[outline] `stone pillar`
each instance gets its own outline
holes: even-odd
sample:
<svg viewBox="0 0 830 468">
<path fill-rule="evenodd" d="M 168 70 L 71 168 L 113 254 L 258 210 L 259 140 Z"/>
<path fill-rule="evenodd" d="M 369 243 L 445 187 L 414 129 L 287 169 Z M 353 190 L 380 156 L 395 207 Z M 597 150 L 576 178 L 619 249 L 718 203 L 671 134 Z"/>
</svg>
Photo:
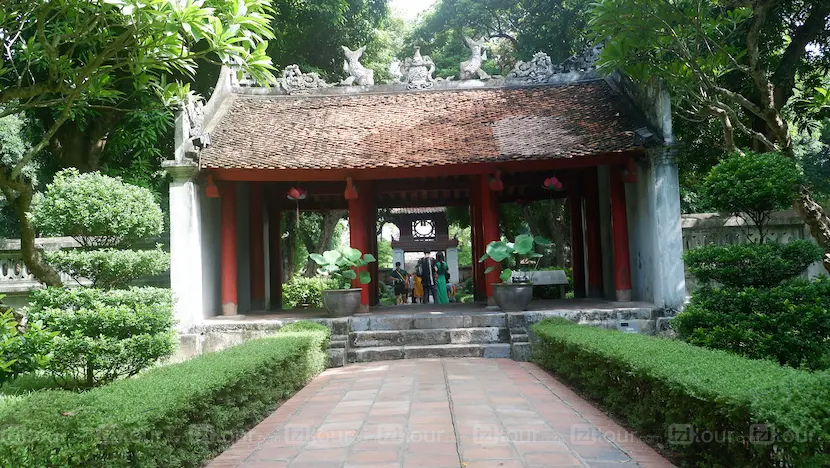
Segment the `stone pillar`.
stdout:
<svg viewBox="0 0 830 468">
<path fill-rule="evenodd" d="M 596 168 L 590 168 L 584 172 L 583 182 L 585 201 L 585 231 L 587 266 L 588 297 L 595 298 L 603 297 L 602 253 L 598 185 L 598 176 Z"/>
<path fill-rule="evenodd" d="M 622 169 L 618 167 L 612 167 L 610 174 L 610 193 L 612 217 L 613 244 L 614 256 L 614 274 L 616 297 L 616 301 L 627 302 L 631 301 L 631 283 L 630 260 L 626 198 Z"/>
<path fill-rule="evenodd" d="M 202 271 L 202 246 L 200 188 L 193 179 L 198 172 L 198 167 L 195 162 L 185 161 L 181 162 L 165 161 L 163 165 L 172 178 L 169 188 L 170 228 L 170 241 L 171 259 L 170 272 L 171 288 L 175 299 L 174 306 L 174 315 L 178 323 L 177 327 L 180 332 L 187 332 L 204 318 Z"/>
<path fill-rule="evenodd" d="M 446 259 L 448 266 L 449 272 L 451 277 L 451 281 L 456 284 L 461 284 L 459 265 L 458 256 L 458 247 L 451 247 L 446 250 Z"/>
<path fill-rule="evenodd" d="M 393 251 L 393 262 L 392 267 L 394 268 L 395 263 L 400 263 L 402 268 L 406 269 L 405 260 L 405 253 L 403 249 L 398 248 L 394 248 Z"/>
<path fill-rule="evenodd" d="M 227 316 L 236 316 L 238 311 L 238 293 L 237 284 L 238 278 L 236 220 L 236 188 L 234 183 L 226 182 L 220 186 L 221 204 L 221 293 L 222 315 Z"/>
<path fill-rule="evenodd" d="M 675 159 L 676 150 L 670 146 L 649 149 L 652 165 L 653 181 L 649 181 L 654 190 L 655 216 L 655 278 L 659 279 L 655 287 L 655 303 L 673 311 L 680 311 L 684 306 L 686 293 L 684 267 L 682 256 L 683 251 L 678 169 Z"/>
<path fill-rule="evenodd" d="M 265 309 L 265 274 L 264 227 L 262 185 L 258 183 L 251 183 L 249 193 L 250 205 L 249 217 L 250 225 L 249 231 L 250 251 L 250 278 L 251 310 L 257 311 Z"/>
</svg>

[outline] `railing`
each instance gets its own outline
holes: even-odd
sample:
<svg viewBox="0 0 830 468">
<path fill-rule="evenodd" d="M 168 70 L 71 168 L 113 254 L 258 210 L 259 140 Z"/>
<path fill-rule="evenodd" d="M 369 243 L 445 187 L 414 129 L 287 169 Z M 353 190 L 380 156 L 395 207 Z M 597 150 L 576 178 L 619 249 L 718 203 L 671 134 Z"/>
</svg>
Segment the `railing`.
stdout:
<svg viewBox="0 0 830 468">
<path fill-rule="evenodd" d="M 43 287 L 41 283 L 31 274 L 22 259 L 19 240 L 10 239 L 8 240 L 0 240 L 0 293 L 6 294 L 25 293 L 31 289 Z M 45 250 L 55 250 L 63 248 L 74 248 L 80 246 L 75 240 L 69 237 L 60 237 L 58 238 L 42 238 L 36 240 L 36 245 Z M 77 284 L 75 280 L 66 274 L 59 274 L 62 280 L 66 285 Z"/>
</svg>

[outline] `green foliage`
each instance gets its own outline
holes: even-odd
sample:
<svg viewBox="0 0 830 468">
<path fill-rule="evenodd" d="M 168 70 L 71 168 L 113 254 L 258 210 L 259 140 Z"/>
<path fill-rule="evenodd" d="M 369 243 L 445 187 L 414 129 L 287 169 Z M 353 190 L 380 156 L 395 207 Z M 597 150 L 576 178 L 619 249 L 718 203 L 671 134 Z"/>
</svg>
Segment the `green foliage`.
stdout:
<svg viewBox="0 0 830 468">
<path fill-rule="evenodd" d="M 349 248 L 343 251 L 333 250 L 326 251 L 322 255 L 318 254 L 310 254 L 308 257 L 321 267 L 318 271 L 321 275 L 333 278 L 341 287 L 348 288 L 352 281 L 356 279 L 363 284 L 369 284 L 371 281 L 371 276 L 368 270 L 363 270 L 368 264 L 377 261 L 373 255 L 368 253 L 364 255 L 359 249 Z"/>
<path fill-rule="evenodd" d="M 326 358 L 321 346 L 326 334 L 316 331 L 294 333 L 279 333 L 272 337 L 252 340 L 226 350 L 203 355 L 186 362 L 153 369 L 133 379 L 122 380 L 88 392 L 78 393 L 59 391 L 38 392 L 10 406 L 0 407 L 0 459 L 10 466 L 75 466 L 115 468 L 165 466 L 202 467 L 274 410 L 279 402 L 288 398 L 324 369 Z"/>
<path fill-rule="evenodd" d="M 800 279 L 792 280 L 771 288 L 729 288 L 715 289 L 705 288 L 696 292 L 687 308 L 671 322 L 681 339 L 695 345 L 716 349 L 722 349 L 756 359 L 773 359 L 783 365 L 813 369 L 830 369 L 830 278 L 824 277 L 812 282 Z"/>
<path fill-rule="evenodd" d="M 41 323 L 29 320 L 24 326 L 11 310 L 6 310 L 0 305 L 0 388 L 6 382 L 14 379 L 19 375 L 35 371 L 46 365 L 50 359 L 48 343 L 55 335 L 44 330 Z M 1 300 L 4 295 L 0 295 Z"/>
<path fill-rule="evenodd" d="M 325 337 L 320 344 L 320 348 L 323 353 L 327 353 L 331 338 L 331 329 L 325 325 L 306 320 L 299 320 L 301 321 L 290 322 L 279 329 L 279 333 L 300 333 L 307 332 L 319 334 L 323 334 Z"/>
<path fill-rule="evenodd" d="M 31 293 L 28 314 L 31 320 L 40 321 L 45 329 L 58 333 L 50 345 L 53 356 L 47 369 L 60 381 L 69 386 L 81 381 L 88 387 L 109 383 L 117 378 L 131 376 L 156 363 L 159 359 L 172 355 L 176 346 L 171 295 L 169 291 L 150 288 L 137 288 L 119 291 L 108 291 L 80 288 L 71 290 L 52 288 Z"/>
<path fill-rule="evenodd" d="M 95 288 L 109 289 L 125 287 L 130 281 L 141 277 L 158 275 L 169 269 L 170 263 L 170 254 L 158 248 L 154 250 L 128 250 L 106 249 L 88 251 L 78 250 L 61 250 L 44 252 L 44 259 L 59 271 L 67 273 L 76 280 L 83 278 L 89 279 Z"/>
<path fill-rule="evenodd" d="M 479 260 L 480 263 L 489 260 L 499 263 L 512 258 L 518 266 L 521 257 L 525 257 L 529 259 L 538 259 L 544 256 L 536 251 L 536 245 L 545 246 L 550 245 L 550 242 L 543 238 L 523 234 L 516 237 L 515 242 L 492 241 L 487 245 L 485 253 Z M 500 275 L 501 282 L 507 282 L 512 278 L 513 272 L 510 268 L 505 268 Z M 485 270 L 485 274 L 489 273 L 495 269 L 495 266 L 490 266 Z"/>
<path fill-rule="evenodd" d="M 394 268 L 393 259 L 393 250 L 391 245 L 391 241 L 383 239 L 379 239 L 377 244 L 378 250 L 378 256 L 377 260 L 379 268 Z"/>
<path fill-rule="evenodd" d="M 283 308 L 290 309 L 305 306 L 316 308 L 322 308 L 322 290 L 336 289 L 341 285 L 336 281 L 331 278 L 295 276 L 288 283 L 284 284 L 282 289 L 283 299 Z"/>
<path fill-rule="evenodd" d="M 703 284 L 714 282 L 727 286 L 736 287 L 755 286 L 760 287 L 777 285 L 784 280 L 801 274 L 811 264 L 822 259 L 823 250 L 811 241 L 805 240 L 795 240 L 787 244 L 770 243 L 764 244 L 710 245 L 687 251 L 684 255 L 684 261 L 690 273 Z"/>
<path fill-rule="evenodd" d="M 667 448 L 674 462 L 682 466 L 730 467 L 745 466 L 764 467 L 781 466 L 827 466 L 830 460 L 830 419 L 827 412 L 830 407 L 830 373 L 810 373 L 780 366 L 772 362 L 751 360 L 722 351 L 703 349 L 682 342 L 573 324 L 563 319 L 549 319 L 534 325 L 531 330 L 538 339 L 533 348 L 533 361 L 568 382 L 643 437 L 668 441 Z M 687 435 L 686 428 L 694 430 L 689 439 L 677 437 Z"/>
<path fill-rule="evenodd" d="M 735 155 L 721 162 L 712 168 L 705 180 L 705 194 L 715 209 L 741 215 L 754 223 L 759 232 L 759 241 L 764 242 L 765 233 L 764 229 L 772 211 L 789 208 L 797 197 L 798 189 L 803 180 L 795 161 L 778 153 L 759 153 L 749 152 L 744 155 Z"/>
<path fill-rule="evenodd" d="M 45 235 L 72 236 L 85 247 L 112 247 L 130 245 L 141 239 L 161 234 L 163 228 L 163 215 L 151 192 L 146 189 L 126 184 L 119 179 L 96 173 L 81 174 L 75 169 L 68 169 L 58 173 L 52 183 L 48 185 L 45 194 L 36 202 L 32 215 L 34 222 Z"/>
</svg>

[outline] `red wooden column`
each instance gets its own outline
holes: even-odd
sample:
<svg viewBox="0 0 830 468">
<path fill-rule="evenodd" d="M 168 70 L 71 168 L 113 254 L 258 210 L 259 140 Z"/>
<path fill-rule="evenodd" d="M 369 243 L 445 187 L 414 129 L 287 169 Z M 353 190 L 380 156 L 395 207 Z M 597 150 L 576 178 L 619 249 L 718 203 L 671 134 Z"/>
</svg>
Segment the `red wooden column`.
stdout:
<svg viewBox="0 0 830 468">
<path fill-rule="evenodd" d="M 622 168 L 612 167 L 610 174 L 610 190 L 614 255 L 614 264 L 616 299 L 623 302 L 631 301 L 631 285 L 630 262 L 625 190 Z"/>
<path fill-rule="evenodd" d="M 487 244 L 500 239 L 499 230 L 499 214 L 498 193 L 491 189 L 488 175 L 482 175 L 480 179 L 481 188 L 480 193 L 481 218 L 479 224 L 482 234 L 482 248 L 486 248 Z M 488 258 L 484 264 L 485 269 L 495 267 L 491 272 L 485 275 L 485 287 L 488 303 L 493 303 L 493 291 L 492 284 L 501 282 L 499 276 L 501 272 L 500 264 Z"/>
<path fill-rule="evenodd" d="M 249 195 L 250 205 L 250 214 L 249 218 L 250 222 L 249 234 L 250 248 L 250 282 L 251 306 L 252 310 L 263 310 L 265 307 L 265 264 L 263 231 L 264 227 L 263 210 L 263 196 L 262 185 L 259 183 L 251 183 Z"/>
<path fill-rule="evenodd" d="M 270 259 L 269 263 L 270 283 L 270 307 L 273 311 L 282 309 L 283 259 L 282 256 L 282 232 L 281 228 L 282 220 L 282 213 L 275 199 L 270 199 L 268 203 L 268 223 L 269 227 L 268 231 L 269 251 Z"/>
<path fill-rule="evenodd" d="M 577 186 L 572 184 L 568 192 L 568 201 L 570 214 L 571 230 L 572 275 L 574 286 L 574 297 L 579 298 L 586 297 L 586 290 L 584 264 L 584 243 L 582 201 L 582 197 Z"/>
<path fill-rule="evenodd" d="M 583 172 L 583 186 L 585 201 L 585 232 L 587 263 L 587 271 L 588 297 L 603 297 L 602 253 L 598 189 L 598 177 L 596 168 L 591 168 Z"/>
<path fill-rule="evenodd" d="M 485 268 L 484 264 L 477 262 L 485 252 L 485 247 L 483 239 L 483 232 L 481 226 L 482 213 L 481 208 L 481 183 L 478 176 L 473 176 L 470 181 L 470 203 L 471 231 L 473 271 L 474 297 L 475 301 L 482 301 L 487 300 L 484 274 Z"/>
<path fill-rule="evenodd" d="M 238 306 L 237 271 L 237 248 L 236 219 L 236 202 L 235 183 L 226 182 L 221 185 L 221 294 L 222 314 L 226 316 L 237 315 Z"/>
<path fill-rule="evenodd" d="M 362 253 L 371 252 L 371 243 L 368 235 L 371 227 L 371 232 L 374 232 L 374 220 L 370 219 L 370 212 L 372 197 L 371 183 L 367 181 L 361 181 L 357 189 L 357 196 L 348 198 L 350 243 L 351 248 L 359 249 Z M 361 296 L 361 304 L 364 309 L 369 307 L 370 301 L 370 296 L 371 286 L 361 284 L 358 280 L 354 280 L 352 285 L 353 287 L 362 289 Z M 372 281 L 379 280 L 373 276 Z"/>
</svg>

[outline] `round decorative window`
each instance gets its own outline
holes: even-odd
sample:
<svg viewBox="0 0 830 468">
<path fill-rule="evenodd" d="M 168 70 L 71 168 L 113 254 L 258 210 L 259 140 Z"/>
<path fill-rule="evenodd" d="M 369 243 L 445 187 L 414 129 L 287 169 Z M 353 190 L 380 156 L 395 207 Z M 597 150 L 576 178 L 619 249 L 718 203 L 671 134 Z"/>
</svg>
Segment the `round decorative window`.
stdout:
<svg viewBox="0 0 830 468">
<path fill-rule="evenodd" d="M 418 220 L 413 222 L 412 229 L 413 233 L 413 237 L 420 239 L 433 238 L 435 237 L 435 224 L 433 220 Z"/>
</svg>

